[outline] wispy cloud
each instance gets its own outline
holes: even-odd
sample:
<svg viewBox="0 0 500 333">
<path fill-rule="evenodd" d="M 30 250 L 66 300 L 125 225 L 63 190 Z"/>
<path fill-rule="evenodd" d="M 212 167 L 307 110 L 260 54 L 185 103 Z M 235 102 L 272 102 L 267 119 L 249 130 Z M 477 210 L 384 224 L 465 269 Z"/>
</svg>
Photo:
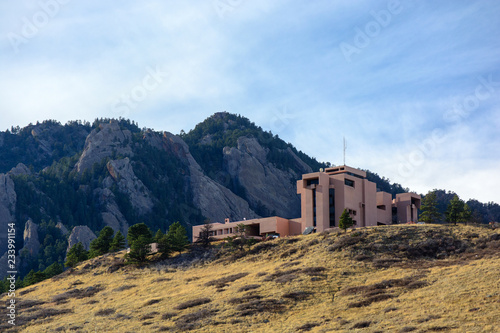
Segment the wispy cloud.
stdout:
<svg viewBox="0 0 500 333">
<path fill-rule="evenodd" d="M 450 121 L 444 115 L 474 92 L 479 78 L 491 75 L 494 81 L 500 81 L 500 27 L 498 19 L 500 4 L 492 0 L 477 1 L 401 2 L 373 1 L 339 2 L 317 1 L 313 4 L 301 1 L 222 1 L 233 6 L 221 16 L 214 6 L 217 1 L 166 2 L 162 1 L 121 1 L 119 5 L 96 1 L 25 0 L 0 4 L 0 91 L 1 129 L 49 118 L 62 120 L 117 116 L 113 104 L 123 95 L 139 92 L 149 68 L 160 66 L 168 73 L 159 85 L 128 110 L 127 116 L 137 121 L 140 125 L 173 132 L 190 129 L 213 112 L 226 110 L 244 115 L 320 160 L 342 163 L 342 137 L 346 135 L 349 145 L 347 163 L 369 169 L 422 193 L 440 186 L 456 191 L 464 198 L 472 197 L 500 202 L 499 194 L 493 186 L 475 186 L 462 180 L 475 174 L 484 181 L 500 165 L 499 108 L 499 88 L 470 113 L 456 121 Z M 37 33 L 15 51 L 9 38 L 14 33 L 21 36 L 26 24 L 48 4 L 58 2 L 58 11 L 39 27 Z M 423 161 L 410 176 L 401 174 L 397 167 L 433 135 L 438 131 L 444 138 L 426 152 Z M 372 29 L 368 44 L 348 62 L 339 45 L 344 42 L 353 45 L 357 32 L 376 28 L 377 21 L 381 28 L 375 33 Z M 388 3 L 395 3 L 401 10 L 392 14 L 387 25 L 375 17 L 389 11 Z M 284 126 L 276 126 L 275 118 L 285 107 L 291 115 Z M 496 185 L 493 174 L 488 184 Z"/>
</svg>

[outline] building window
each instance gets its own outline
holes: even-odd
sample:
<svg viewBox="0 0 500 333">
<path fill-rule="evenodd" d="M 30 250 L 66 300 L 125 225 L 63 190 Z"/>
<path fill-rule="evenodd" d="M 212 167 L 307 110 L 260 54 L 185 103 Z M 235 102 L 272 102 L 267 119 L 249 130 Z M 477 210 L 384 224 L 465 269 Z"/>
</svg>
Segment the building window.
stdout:
<svg viewBox="0 0 500 333">
<path fill-rule="evenodd" d="M 313 189 L 312 192 L 313 208 L 313 226 L 316 227 L 316 189 Z"/>
<path fill-rule="evenodd" d="M 330 188 L 329 191 L 329 221 L 330 227 L 335 227 L 335 190 L 334 188 Z"/>
<path fill-rule="evenodd" d="M 377 208 L 381 210 L 386 210 L 386 206 L 384 205 L 378 205 Z"/>
<path fill-rule="evenodd" d="M 356 183 L 352 180 L 345 178 L 345 185 L 352 187 L 354 187 L 354 183 Z"/>
<path fill-rule="evenodd" d="M 356 210 L 349 209 L 348 211 L 349 213 L 350 214 L 354 216 L 356 216 L 357 213 Z"/>
<path fill-rule="evenodd" d="M 319 178 L 314 178 L 316 179 L 307 179 L 306 183 L 308 187 L 309 186 L 315 184 L 319 184 Z"/>
</svg>

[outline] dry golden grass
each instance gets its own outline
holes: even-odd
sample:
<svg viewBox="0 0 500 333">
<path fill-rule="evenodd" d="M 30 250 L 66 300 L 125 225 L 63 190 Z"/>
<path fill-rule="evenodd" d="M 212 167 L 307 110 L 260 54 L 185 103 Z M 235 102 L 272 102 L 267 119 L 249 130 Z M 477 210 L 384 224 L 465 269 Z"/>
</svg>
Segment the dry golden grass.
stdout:
<svg viewBox="0 0 500 333">
<path fill-rule="evenodd" d="M 110 256 L 81 264 L 74 272 L 28 287 L 28 292 L 19 297 L 18 320 L 26 319 L 26 324 L 16 328 L 23 332 L 213 332 L 446 332 L 498 332 L 498 319 L 500 315 L 500 256 L 496 241 L 485 242 L 495 231 L 469 226 L 399 226 L 368 228 L 347 233 L 347 237 L 359 237 L 359 231 L 372 243 L 389 244 L 402 237 L 407 244 L 417 244 L 441 232 L 457 240 L 471 240 L 476 252 L 468 251 L 439 260 L 421 258 L 417 261 L 402 259 L 386 267 L 377 268 L 375 260 L 355 260 L 360 251 L 371 257 L 380 255 L 355 244 L 340 250 L 331 250 L 332 245 L 341 240 L 344 234 L 317 234 L 273 241 L 256 245 L 250 253 L 237 260 L 224 256 L 210 264 L 184 269 L 168 269 L 123 267 L 110 273 L 108 268 L 117 260 Z M 391 254 L 381 253 L 381 258 Z"/>
</svg>

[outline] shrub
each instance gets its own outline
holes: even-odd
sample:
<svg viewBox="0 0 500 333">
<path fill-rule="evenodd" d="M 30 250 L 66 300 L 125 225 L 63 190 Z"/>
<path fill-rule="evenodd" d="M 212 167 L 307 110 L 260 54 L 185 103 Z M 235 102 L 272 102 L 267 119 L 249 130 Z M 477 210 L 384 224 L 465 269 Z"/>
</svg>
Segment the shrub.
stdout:
<svg viewBox="0 0 500 333">
<path fill-rule="evenodd" d="M 91 297 L 104 289 L 103 287 L 99 285 L 89 287 L 80 289 L 73 289 L 58 295 L 55 296 L 51 299 L 58 304 L 65 303 L 68 299 L 73 298 L 80 299 L 88 297 Z"/>
<path fill-rule="evenodd" d="M 233 298 L 229 300 L 228 301 L 229 304 L 239 304 L 248 303 L 249 301 L 261 299 L 262 297 L 259 295 L 254 294 L 252 295 L 248 295 L 241 297 L 237 298 Z"/>
<path fill-rule="evenodd" d="M 348 304 L 348 308 L 362 307 L 370 305 L 372 303 L 386 300 L 392 298 L 396 297 L 395 296 L 390 294 L 380 294 L 372 296 L 371 296 L 364 299 L 360 301 Z"/>
<path fill-rule="evenodd" d="M 200 299 L 196 299 L 182 303 L 175 307 L 175 309 L 179 310 L 183 310 L 189 308 L 205 304 L 211 302 L 211 299 L 207 298 L 198 298 Z"/>
<path fill-rule="evenodd" d="M 302 269 L 302 273 L 306 274 L 310 276 L 314 276 L 323 275 L 322 272 L 323 272 L 327 269 L 324 267 L 308 267 Z"/>
<path fill-rule="evenodd" d="M 239 304 L 236 308 L 237 311 L 239 311 L 241 316 L 246 316 L 253 315 L 258 313 L 267 312 L 280 312 L 284 309 L 284 305 L 280 301 L 273 299 L 265 299 L 263 300 L 252 300 L 247 303 Z"/>
<path fill-rule="evenodd" d="M 361 328 L 365 328 L 370 326 L 372 322 L 370 321 L 362 321 L 357 323 L 356 323 L 351 327 L 354 329 Z"/>
<path fill-rule="evenodd" d="M 207 319 L 213 316 L 217 313 L 217 310 L 209 309 L 202 309 L 195 312 L 184 315 L 178 318 L 175 324 L 178 330 L 182 331 L 187 330 L 192 330 L 197 328 L 201 326 L 200 321 Z"/>
<path fill-rule="evenodd" d="M 156 316 L 160 313 L 156 312 L 151 312 L 149 313 L 144 315 L 140 317 L 141 322 L 142 321 L 154 318 Z"/>
<path fill-rule="evenodd" d="M 315 322 L 313 323 L 307 323 L 297 328 L 298 331 L 309 331 L 313 328 L 321 325 L 320 324 Z"/>
<path fill-rule="evenodd" d="M 165 320 L 173 318 L 173 317 L 177 316 L 177 314 L 172 312 L 166 312 L 168 313 L 164 313 L 161 318 L 163 319 L 161 320 Z"/>
<path fill-rule="evenodd" d="M 125 285 L 121 286 L 112 290 L 114 292 L 119 292 L 123 291 L 137 287 L 137 285 Z"/>
<path fill-rule="evenodd" d="M 240 288 L 239 288 L 238 292 L 242 292 L 255 289 L 259 288 L 262 285 L 258 284 L 252 284 L 244 286 Z"/>
<path fill-rule="evenodd" d="M 312 295 L 312 293 L 303 291 L 298 291 L 294 292 L 290 292 L 283 295 L 284 298 L 291 299 L 296 301 L 300 300 L 304 300 L 308 298 Z"/>
<path fill-rule="evenodd" d="M 243 273 L 239 273 L 231 275 L 218 279 L 210 281 L 206 283 L 205 282 L 205 286 L 216 286 L 216 288 L 222 288 L 228 285 L 228 283 L 233 282 L 248 275 L 248 273 L 242 272 Z"/>
<path fill-rule="evenodd" d="M 103 309 L 96 312 L 95 315 L 98 316 L 108 316 L 113 314 L 117 311 L 116 310 L 111 308 L 106 308 L 108 309 Z"/>
<path fill-rule="evenodd" d="M 162 300 L 160 299 L 152 299 L 150 300 L 145 303 L 144 302 L 144 306 L 149 306 L 160 302 Z"/>
</svg>

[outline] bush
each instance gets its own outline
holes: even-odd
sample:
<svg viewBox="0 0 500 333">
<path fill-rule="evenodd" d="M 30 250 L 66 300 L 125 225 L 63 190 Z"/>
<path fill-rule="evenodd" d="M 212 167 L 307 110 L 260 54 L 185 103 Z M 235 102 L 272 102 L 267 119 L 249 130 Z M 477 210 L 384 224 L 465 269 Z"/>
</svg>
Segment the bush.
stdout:
<svg viewBox="0 0 500 333">
<path fill-rule="evenodd" d="M 200 299 L 196 299 L 182 303 L 176 306 L 175 309 L 178 310 L 182 310 L 193 307 L 205 304 L 211 302 L 211 299 L 207 298 L 198 298 Z"/>
<path fill-rule="evenodd" d="M 259 288 L 262 285 L 258 284 L 252 284 L 244 286 L 240 288 L 239 288 L 238 292 L 242 292 L 255 289 Z"/>
<path fill-rule="evenodd" d="M 108 309 L 103 309 L 96 312 L 95 315 L 96 316 L 108 316 L 113 314 L 117 311 L 116 310 L 111 308 L 106 308 Z"/>
<path fill-rule="evenodd" d="M 248 273 L 243 272 L 241 273 L 231 275 L 218 279 L 210 281 L 206 283 L 205 282 L 205 286 L 216 286 L 216 288 L 222 288 L 228 285 L 228 283 L 233 282 L 248 275 Z"/>
</svg>

